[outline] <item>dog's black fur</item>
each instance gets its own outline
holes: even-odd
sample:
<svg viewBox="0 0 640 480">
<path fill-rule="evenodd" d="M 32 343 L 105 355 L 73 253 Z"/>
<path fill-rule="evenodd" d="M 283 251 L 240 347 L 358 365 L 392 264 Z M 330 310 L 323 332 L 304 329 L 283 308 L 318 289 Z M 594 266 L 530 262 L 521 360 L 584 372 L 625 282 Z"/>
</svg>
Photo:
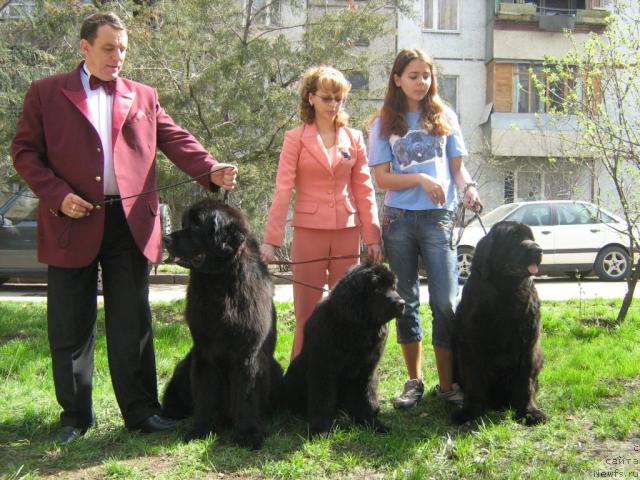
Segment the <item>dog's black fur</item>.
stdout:
<svg viewBox="0 0 640 480">
<path fill-rule="evenodd" d="M 330 430 L 339 409 L 345 411 L 356 423 L 369 426 L 380 432 L 386 432 L 388 428 L 376 418 L 379 408 L 377 397 L 377 366 L 384 349 L 388 329 L 387 322 L 401 314 L 405 304 L 395 289 L 395 275 L 383 265 L 367 263 L 353 268 L 337 283 L 330 295 L 317 306 L 305 325 L 302 351 L 292 362 L 284 378 L 283 403 L 292 411 L 309 418 L 311 433 L 325 433 Z"/>
<path fill-rule="evenodd" d="M 472 262 L 471 273 L 464 287 L 461 300 L 456 310 L 453 332 L 453 347 L 457 380 L 461 385 L 465 395 L 463 408 L 453 412 L 452 421 L 460 424 L 476 418 L 488 409 L 514 408 L 517 419 L 523 419 L 528 426 L 545 421 L 545 417 L 535 404 L 535 397 L 538 387 L 538 375 L 542 367 L 543 359 L 539 341 L 540 329 L 540 304 L 532 277 L 537 272 L 542 256 L 542 249 L 535 243 L 531 229 L 522 223 L 505 221 L 495 224 L 487 235 L 478 242 Z"/>
<path fill-rule="evenodd" d="M 163 413 L 170 418 L 183 418 L 193 415 L 193 427 L 184 439 L 201 438 L 226 426 L 233 427 L 236 439 L 240 445 L 260 448 L 266 436 L 263 419 L 274 407 L 275 393 L 282 379 L 282 369 L 273 357 L 276 341 L 276 318 L 273 303 L 273 286 L 266 267 L 260 259 L 257 241 L 251 232 L 247 220 L 240 210 L 220 202 L 206 199 L 190 207 L 183 216 L 183 228 L 164 238 L 166 247 L 177 263 L 191 269 L 186 301 L 186 318 L 193 340 L 193 348 L 177 366 L 165 392 L 163 400 Z"/>
</svg>

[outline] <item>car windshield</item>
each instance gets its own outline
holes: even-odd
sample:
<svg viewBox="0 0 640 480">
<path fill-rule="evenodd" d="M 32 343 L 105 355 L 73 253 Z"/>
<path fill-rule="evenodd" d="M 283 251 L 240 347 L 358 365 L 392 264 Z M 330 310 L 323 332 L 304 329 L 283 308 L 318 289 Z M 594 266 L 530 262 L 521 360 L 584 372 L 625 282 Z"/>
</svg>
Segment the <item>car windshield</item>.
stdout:
<svg viewBox="0 0 640 480">
<path fill-rule="evenodd" d="M 501 220 L 513 210 L 518 207 L 518 204 L 506 204 L 500 206 L 489 212 L 481 216 L 482 222 L 486 229 L 488 229 L 494 224 Z M 468 224 L 474 226 L 478 226 L 477 217 L 474 217 L 472 221 Z"/>
</svg>

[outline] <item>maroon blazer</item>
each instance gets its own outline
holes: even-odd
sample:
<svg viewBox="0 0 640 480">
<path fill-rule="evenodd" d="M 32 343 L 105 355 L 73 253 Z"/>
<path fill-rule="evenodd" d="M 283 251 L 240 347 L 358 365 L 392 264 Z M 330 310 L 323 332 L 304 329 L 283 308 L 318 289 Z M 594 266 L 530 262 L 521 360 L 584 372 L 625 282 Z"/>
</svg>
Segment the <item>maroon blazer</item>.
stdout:
<svg viewBox="0 0 640 480">
<path fill-rule="evenodd" d="M 100 139 L 90 120 L 90 114 L 80 76 L 81 64 L 76 70 L 33 82 L 25 98 L 23 111 L 12 144 L 12 156 L 16 170 L 23 177 L 40 200 L 38 219 L 38 258 L 41 263 L 62 267 L 80 267 L 88 265 L 98 254 L 104 231 L 104 208 L 97 204 L 104 200 L 103 185 L 103 159 Z M 216 161 L 189 132 L 177 126 L 159 104 L 156 89 L 124 78 L 118 78 L 113 107 L 112 132 L 114 167 L 120 194 L 123 198 L 156 189 L 156 147 L 189 176 L 194 177 L 209 171 Z M 138 247 L 151 262 L 160 262 L 162 255 L 158 193 L 151 193 L 122 201 L 128 224 Z M 67 193 L 74 193 L 97 205 L 88 217 L 73 221 L 60 213 L 59 208 Z M 209 177 L 205 175 L 197 180 L 206 188 L 210 187 Z"/>
</svg>

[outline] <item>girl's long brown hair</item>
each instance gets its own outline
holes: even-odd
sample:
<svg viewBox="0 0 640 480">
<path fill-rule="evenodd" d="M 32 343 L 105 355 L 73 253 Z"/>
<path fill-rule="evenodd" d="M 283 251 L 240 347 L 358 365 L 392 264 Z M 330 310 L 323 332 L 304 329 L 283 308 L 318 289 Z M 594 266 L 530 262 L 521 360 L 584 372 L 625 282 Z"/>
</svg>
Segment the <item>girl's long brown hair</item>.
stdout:
<svg viewBox="0 0 640 480">
<path fill-rule="evenodd" d="M 421 60 L 428 64 L 430 68 L 432 82 L 429 90 L 420 103 L 422 124 L 424 129 L 431 134 L 441 136 L 449 134 L 452 128 L 446 117 L 444 104 L 439 96 L 435 69 L 433 60 L 420 49 L 403 49 L 398 54 L 394 62 L 389 79 L 388 86 L 382 109 L 380 110 L 381 124 L 380 133 L 382 137 L 388 137 L 394 134 L 404 136 L 408 130 L 407 116 L 408 104 L 406 96 L 400 87 L 396 86 L 394 75 L 401 76 L 410 62 L 417 59 Z"/>
</svg>

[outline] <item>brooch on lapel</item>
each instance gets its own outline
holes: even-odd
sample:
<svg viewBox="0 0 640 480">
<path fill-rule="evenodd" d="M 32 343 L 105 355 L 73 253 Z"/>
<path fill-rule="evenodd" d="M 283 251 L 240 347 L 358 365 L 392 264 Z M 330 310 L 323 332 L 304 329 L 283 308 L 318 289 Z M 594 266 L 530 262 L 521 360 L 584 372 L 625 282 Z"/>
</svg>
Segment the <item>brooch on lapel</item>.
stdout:
<svg viewBox="0 0 640 480">
<path fill-rule="evenodd" d="M 345 160 L 349 160 L 351 159 L 351 155 L 348 150 L 342 150 L 341 148 L 340 153 Z"/>
</svg>

